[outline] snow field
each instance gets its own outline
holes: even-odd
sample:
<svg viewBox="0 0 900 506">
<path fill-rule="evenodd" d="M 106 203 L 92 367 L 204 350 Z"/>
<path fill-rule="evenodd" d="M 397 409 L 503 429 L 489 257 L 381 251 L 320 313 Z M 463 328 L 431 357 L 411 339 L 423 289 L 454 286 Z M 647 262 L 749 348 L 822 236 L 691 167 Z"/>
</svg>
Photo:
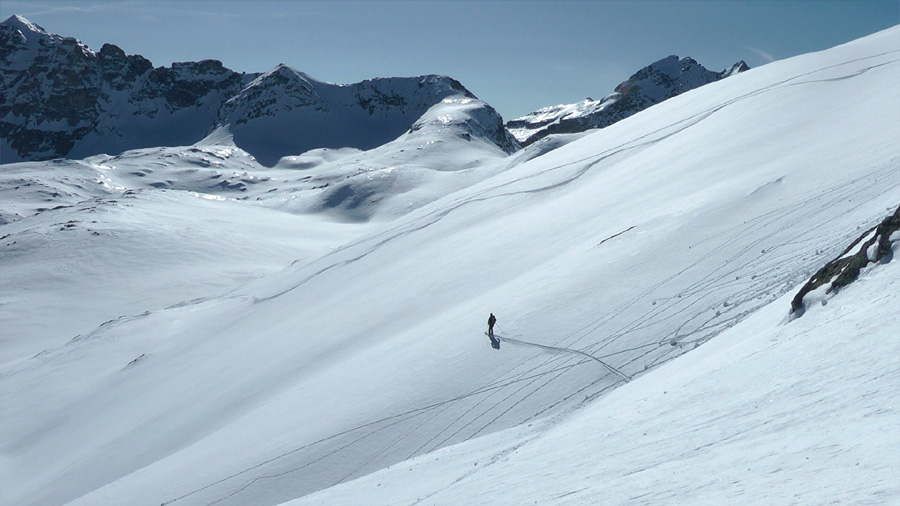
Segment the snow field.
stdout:
<svg viewBox="0 0 900 506">
<path fill-rule="evenodd" d="M 495 502 L 514 486 L 521 502 L 711 502 L 727 499 L 784 499 L 788 489 L 802 499 L 897 496 L 884 477 L 898 468 L 885 452 L 896 448 L 896 413 L 873 408 L 891 397 L 892 364 L 874 359 L 897 355 L 891 325 L 871 316 L 896 306 L 895 265 L 843 303 L 780 327 L 792 289 L 900 202 L 900 125 L 882 111 L 900 109 L 897 28 L 828 51 L 778 62 L 687 93 L 515 166 L 503 158 L 451 173 L 486 176 L 479 182 L 427 178 L 420 191 L 444 197 L 394 218 L 333 228 L 333 214 L 275 218 L 275 209 L 233 200 L 215 200 L 151 191 L 136 201 L 154 213 L 121 214 L 133 229 L 159 219 L 159 250 L 173 252 L 195 243 L 198 263 L 175 263 L 182 269 L 209 264 L 204 280 L 248 258 L 262 258 L 273 243 L 285 246 L 254 271 L 232 273 L 232 282 L 196 280 L 197 295 L 145 306 L 34 357 L 7 362 L 0 367 L 4 476 L 4 504 L 280 504 L 322 490 L 305 501 L 450 504 Z M 488 312 L 495 312 L 502 335 L 592 353 L 637 379 L 627 386 L 590 358 L 507 345 L 493 351 L 482 334 Z M 143 257 L 153 269 L 121 266 L 123 274 L 149 286 L 175 254 Z M 319 239 L 299 256 L 284 235 Z M 177 232 L 196 223 L 202 242 L 192 243 Z M 409 475 L 388 488 L 374 471 Z M 848 348 L 840 377 L 833 373 L 839 343 Z M 871 454 L 874 464 L 847 473 L 848 464 Z M 872 398 L 851 405 L 840 400 L 861 390 Z M 377 217 L 380 193 L 376 183 L 367 204 Z M 482 145 L 456 159 L 485 160 Z M 299 260 L 272 274 L 242 281 L 290 260 Z M 853 476 L 824 487 L 811 478 Z M 396 463 L 418 457 L 419 475 Z M 237 220 L 230 240 L 219 217 Z M 869 348 L 857 338 L 863 334 L 883 337 Z M 75 288 L 92 279 L 76 275 L 64 281 Z M 875 434 L 850 450 L 853 434 Z M 205 255 L 232 250 L 220 265 Z M 834 339 L 813 348 L 816 331 Z M 806 456 L 820 458 L 817 468 L 801 466 Z M 760 463 L 744 471 L 743 454 Z M 63 307 L 73 301 L 51 289 Z M 41 265 L 63 264 L 64 259 L 45 258 Z M 821 392 L 804 378 L 822 379 Z M 259 196 L 269 183 L 247 191 Z M 32 219 L 12 223 L 26 230 Z M 823 426 L 820 415 L 838 420 Z"/>
<path fill-rule="evenodd" d="M 888 504 L 900 497 L 896 474 L 900 461 L 900 431 L 896 385 L 900 378 L 900 325 L 871 316 L 874 312 L 883 316 L 900 312 L 900 264 L 893 262 L 875 267 L 825 307 L 814 308 L 802 318 L 785 323 L 791 294 L 780 298 L 699 349 L 622 386 L 563 421 L 547 426 L 518 427 L 437 451 L 285 504 L 292 506 L 324 504 L 595 504 L 600 503 L 633 504 L 687 503 L 700 504 Z"/>
</svg>

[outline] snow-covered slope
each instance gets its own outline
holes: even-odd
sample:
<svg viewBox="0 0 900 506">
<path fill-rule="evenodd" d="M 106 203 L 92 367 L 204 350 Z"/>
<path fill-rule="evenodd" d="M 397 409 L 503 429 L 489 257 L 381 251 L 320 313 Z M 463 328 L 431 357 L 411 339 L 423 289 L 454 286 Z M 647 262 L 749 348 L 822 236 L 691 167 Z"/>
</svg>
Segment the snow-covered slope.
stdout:
<svg viewBox="0 0 900 506">
<path fill-rule="evenodd" d="M 900 498 L 900 419 L 898 386 L 900 379 L 900 325 L 891 315 L 900 314 L 900 261 L 876 267 L 824 307 L 815 308 L 801 320 L 784 323 L 790 295 L 777 299 L 705 346 L 614 391 L 568 419 L 512 429 L 431 453 L 289 503 L 284 506 L 351 504 L 512 505 L 657 504 L 895 504 Z M 894 253 L 900 253 L 900 236 L 894 241 Z"/>
<path fill-rule="evenodd" d="M 884 338 L 869 351 L 862 335 L 890 336 L 892 319 L 866 317 L 896 307 L 896 264 L 871 271 L 871 289 L 850 287 L 828 304 L 781 328 L 793 291 L 813 272 L 900 203 L 900 124 L 883 112 L 900 109 L 900 27 L 831 50 L 780 61 L 686 93 L 548 152 L 538 144 L 508 157 L 492 143 L 463 134 L 489 127 L 461 99 L 451 124 L 448 146 L 447 161 L 482 160 L 474 167 L 432 173 L 422 192 L 444 184 L 443 175 L 472 174 L 468 186 L 392 219 L 346 224 L 344 239 L 331 234 L 330 213 L 312 213 L 263 224 L 303 188 L 284 180 L 374 155 L 386 162 L 389 151 L 319 151 L 267 170 L 243 155 L 208 146 L 124 155 L 152 171 L 138 176 L 138 166 L 101 158 L 7 167 L 58 174 L 49 186 L 78 194 L 80 167 L 103 172 L 111 187 L 93 212 L 74 196 L 62 207 L 33 214 L 38 202 L 20 204 L 0 232 L 0 286 L 6 286 L 45 242 L 67 237 L 66 249 L 107 252 L 111 279 L 123 272 L 130 276 L 115 293 L 138 308 L 30 357 L 11 357 L 0 368 L 3 504 L 280 504 L 463 441 L 473 443 L 438 454 L 469 487 L 444 488 L 430 461 L 424 473 L 403 472 L 410 495 L 379 494 L 379 482 L 366 480 L 308 501 L 390 504 L 437 493 L 425 503 L 501 502 L 511 490 L 494 486 L 545 454 L 574 456 L 572 479 L 531 499 L 523 483 L 513 500 L 561 500 L 583 480 L 585 502 L 604 499 L 598 481 L 628 492 L 644 486 L 661 501 L 719 500 L 749 466 L 725 450 L 746 450 L 799 496 L 821 490 L 796 463 L 829 452 L 828 430 L 812 421 L 822 414 L 851 423 L 848 435 L 870 428 L 873 439 L 826 462 L 822 476 L 851 476 L 828 490 L 843 498 L 859 488 L 897 497 L 883 479 L 896 464 L 867 464 L 857 471 L 846 463 L 896 449 L 896 411 L 868 409 L 884 401 L 897 345 Z M 2 298 L 4 339 L 15 344 L 27 335 L 40 305 L 17 301 L 29 288 L 62 279 L 75 290 L 57 296 L 59 313 L 75 314 L 84 288 L 99 276 L 55 250 Z M 181 247 L 217 274 L 217 253 L 232 267 L 261 254 L 288 229 L 297 230 L 280 257 L 249 264 L 247 281 L 197 278 L 181 300 L 141 305 L 147 287 Z M 782 399 L 760 411 L 753 402 L 790 390 L 813 391 L 803 376 L 827 377 L 839 351 L 854 360 L 798 410 Z M 704 481 L 685 480 L 671 490 L 660 482 L 681 470 L 675 463 L 641 471 L 652 456 L 699 466 Z M 488 312 L 498 315 L 498 333 L 520 342 L 578 351 L 594 357 L 508 342 L 495 352 L 482 334 Z M 111 236 L 96 244 L 92 232 L 118 222 L 139 237 L 145 227 L 153 249 Z M 606 437 L 576 438 L 614 405 L 618 415 L 599 424 L 622 452 L 606 458 Z M 815 347 L 810 341 L 831 322 L 856 339 Z M 421 126 L 397 141 L 420 142 L 415 136 L 441 127 L 443 114 L 432 108 Z M 106 199 L 125 201 L 131 186 L 141 189 L 133 207 L 114 211 Z M 60 196 L 12 187 L 2 191 L 12 199 Z M 744 380 L 742 396 L 731 401 L 728 380 Z M 482 475 L 479 453 L 501 457 Z M 681 369 L 673 359 L 706 342 Z M 30 229 L 35 240 L 23 255 L 16 249 Z M 847 401 L 844 392 L 862 392 L 873 400 Z M 718 406 L 737 419 L 693 417 L 716 414 Z M 222 222 L 246 213 L 250 221 L 234 226 Z M 518 449 L 528 459 L 503 464 Z M 687 413 L 675 409 L 690 401 L 699 405 Z M 860 303 L 841 305 L 858 289 Z M 807 437 L 800 448 L 790 446 L 798 434 Z M 98 223 L 67 223 L 90 215 Z M 230 168 L 213 179 L 218 162 Z M 859 405 L 871 417 L 853 418 Z M 749 434 L 728 439 L 734 427 Z"/>
<path fill-rule="evenodd" d="M 0 172 L 0 258 L 4 259 L 0 268 L 0 319 L 6 327 L 0 335 L 0 363 L 64 344 L 76 335 L 89 333 L 105 322 L 127 315 L 162 309 L 191 299 L 208 297 L 254 278 L 283 269 L 289 263 L 318 256 L 360 233 L 352 227 L 311 217 L 285 213 L 256 205 L 250 200 L 285 182 L 282 178 L 248 173 L 261 169 L 249 155 L 232 147 L 208 147 L 198 148 L 160 148 L 132 152 L 116 157 L 100 156 L 81 161 L 60 160 L 50 164 L 26 163 L 5 165 Z"/>
<path fill-rule="evenodd" d="M 239 282 L 315 257 L 367 230 L 348 223 L 390 220 L 503 170 L 507 154 L 492 140 L 508 134 L 490 107 L 477 99 L 453 96 L 432 107 L 401 138 L 369 151 L 320 149 L 284 159 L 272 170 L 261 166 L 248 153 L 210 137 L 192 148 L 146 148 L 112 156 L 100 155 L 79 161 L 30 162 L 4 165 L 0 173 L 0 222 L 7 260 L 0 268 L 8 282 L 0 287 L 0 319 L 17 317 L 18 332 L 0 336 L 0 362 L 63 344 L 73 337 L 126 314 L 158 309 L 232 287 Z M 141 286 L 140 296 L 121 297 L 122 286 Z M 193 216 L 187 227 L 177 216 Z M 44 274 L 55 258 L 52 276 Z M 148 270 L 155 274 L 144 280 Z"/>
<path fill-rule="evenodd" d="M 547 107 L 508 122 L 507 126 L 512 134 L 524 145 L 529 145 L 551 134 L 576 133 L 596 128 L 603 128 L 658 103 L 695 88 L 749 70 L 748 66 L 742 61 L 720 72 L 711 72 L 689 57 L 680 58 L 673 55 L 645 67 L 617 86 L 613 93 L 598 101 L 588 98 L 581 102 Z"/>
</svg>

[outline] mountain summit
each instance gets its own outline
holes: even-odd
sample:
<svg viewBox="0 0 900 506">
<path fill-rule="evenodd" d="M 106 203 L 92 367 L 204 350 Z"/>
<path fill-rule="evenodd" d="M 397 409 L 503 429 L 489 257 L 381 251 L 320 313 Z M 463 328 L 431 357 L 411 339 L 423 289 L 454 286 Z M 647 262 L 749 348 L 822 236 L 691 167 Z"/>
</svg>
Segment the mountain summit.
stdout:
<svg viewBox="0 0 900 506">
<path fill-rule="evenodd" d="M 528 145 L 550 134 L 582 132 L 589 129 L 605 127 L 658 103 L 695 88 L 750 69 L 743 60 L 720 72 L 709 71 L 690 57 L 681 58 L 673 55 L 645 67 L 617 86 L 613 93 L 596 102 L 589 98 L 581 102 L 547 107 L 508 122 L 507 127 L 522 144 Z"/>
</svg>

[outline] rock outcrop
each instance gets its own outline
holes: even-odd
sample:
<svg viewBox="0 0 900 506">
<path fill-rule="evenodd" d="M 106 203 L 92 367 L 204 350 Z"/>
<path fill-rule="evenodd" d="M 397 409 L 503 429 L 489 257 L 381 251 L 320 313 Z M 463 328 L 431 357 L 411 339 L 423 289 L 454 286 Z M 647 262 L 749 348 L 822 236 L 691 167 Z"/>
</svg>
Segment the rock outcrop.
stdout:
<svg viewBox="0 0 900 506">
<path fill-rule="evenodd" d="M 813 298 L 824 304 L 827 296 L 833 295 L 856 280 L 862 270 L 871 264 L 890 262 L 893 256 L 893 243 L 900 241 L 900 205 L 897 209 L 892 215 L 887 217 L 878 225 L 868 230 L 847 247 L 842 254 L 827 263 L 808 280 L 792 300 L 791 307 L 791 316 L 801 317 Z"/>
</svg>

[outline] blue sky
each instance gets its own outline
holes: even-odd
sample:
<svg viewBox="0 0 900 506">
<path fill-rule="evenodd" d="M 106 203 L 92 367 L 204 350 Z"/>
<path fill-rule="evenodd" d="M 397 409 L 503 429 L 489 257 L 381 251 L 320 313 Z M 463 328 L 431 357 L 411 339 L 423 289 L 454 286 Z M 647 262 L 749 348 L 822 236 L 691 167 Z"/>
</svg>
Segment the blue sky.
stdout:
<svg viewBox="0 0 900 506">
<path fill-rule="evenodd" d="M 95 1 L 4 0 L 0 5 L 0 19 L 18 13 L 53 33 L 76 37 L 97 51 L 106 41 L 117 45 L 130 54 L 141 54 L 159 67 L 177 61 L 217 59 L 236 71 L 263 72 L 283 62 L 320 80 L 345 84 L 375 77 L 445 74 L 455 78 L 510 120 L 543 106 L 575 102 L 589 96 L 598 100 L 640 68 L 669 55 L 690 56 L 711 70 L 721 70 L 742 59 L 753 67 L 808 52 L 826 49 L 900 23 L 900 0 L 808 1 L 525 1 L 319 1 L 263 0 Z"/>
</svg>

